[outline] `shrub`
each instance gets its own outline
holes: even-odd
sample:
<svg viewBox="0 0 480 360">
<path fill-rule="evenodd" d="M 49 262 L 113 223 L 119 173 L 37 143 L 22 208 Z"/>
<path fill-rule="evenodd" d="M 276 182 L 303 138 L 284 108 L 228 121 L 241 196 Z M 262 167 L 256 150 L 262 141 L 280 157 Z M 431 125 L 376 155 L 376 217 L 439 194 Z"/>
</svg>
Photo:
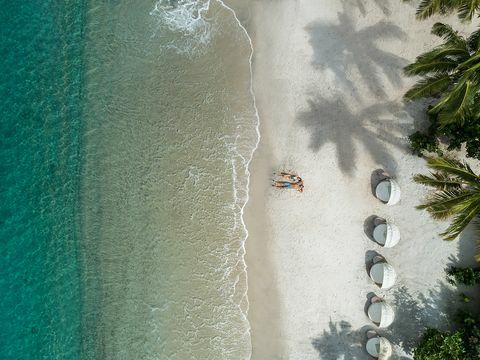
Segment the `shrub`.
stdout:
<svg viewBox="0 0 480 360">
<path fill-rule="evenodd" d="M 460 332 L 456 332 L 452 334 L 441 332 L 435 329 L 427 329 L 422 338 L 419 345 L 414 352 L 414 360 L 465 360 L 465 355 L 466 351 L 463 342 L 462 337 Z"/>
<path fill-rule="evenodd" d="M 457 330 L 453 332 L 442 332 L 436 329 L 427 329 L 420 341 L 420 344 L 414 349 L 414 360 L 476 360 L 480 359 L 480 324 L 479 319 L 467 312 L 460 312 L 456 319 L 459 326 Z"/>
<path fill-rule="evenodd" d="M 412 153 L 420 157 L 423 156 L 423 151 L 430 152 L 439 152 L 438 144 L 439 144 L 437 137 L 435 135 L 431 135 L 425 134 L 419 131 L 417 131 L 409 136 L 409 141 L 412 148 Z"/>
<path fill-rule="evenodd" d="M 410 135 L 409 138 L 413 153 L 422 157 L 424 152 L 435 152 L 440 156 L 442 156 L 439 146 L 439 142 L 438 138 L 441 137 L 446 143 L 448 151 L 459 150 L 464 143 L 468 157 L 480 159 L 480 119 L 473 116 L 466 118 L 462 124 L 456 123 L 450 123 L 443 127 L 439 124 L 437 115 L 428 114 L 429 116 L 430 126 L 427 132 L 423 133 L 418 131 Z"/>
<path fill-rule="evenodd" d="M 451 267 L 446 270 L 447 274 L 447 281 L 453 285 L 457 284 L 461 284 L 469 286 L 480 284 L 480 268 L 473 268 L 469 267 L 465 268 L 455 267 Z"/>
</svg>

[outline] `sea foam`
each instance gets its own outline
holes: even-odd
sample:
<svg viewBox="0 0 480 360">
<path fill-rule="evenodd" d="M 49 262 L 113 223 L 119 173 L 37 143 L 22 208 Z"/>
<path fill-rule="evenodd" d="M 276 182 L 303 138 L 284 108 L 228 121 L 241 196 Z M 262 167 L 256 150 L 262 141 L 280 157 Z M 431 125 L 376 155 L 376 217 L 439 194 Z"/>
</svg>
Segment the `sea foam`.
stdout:
<svg viewBox="0 0 480 360">
<path fill-rule="evenodd" d="M 171 40 L 164 41 L 164 46 L 174 49 L 181 54 L 192 54 L 199 51 L 210 43 L 212 32 L 212 22 L 206 18 L 208 12 L 210 8 L 210 0 L 159 0 L 149 14 L 157 19 L 155 35 L 166 39 L 173 35 Z"/>
</svg>

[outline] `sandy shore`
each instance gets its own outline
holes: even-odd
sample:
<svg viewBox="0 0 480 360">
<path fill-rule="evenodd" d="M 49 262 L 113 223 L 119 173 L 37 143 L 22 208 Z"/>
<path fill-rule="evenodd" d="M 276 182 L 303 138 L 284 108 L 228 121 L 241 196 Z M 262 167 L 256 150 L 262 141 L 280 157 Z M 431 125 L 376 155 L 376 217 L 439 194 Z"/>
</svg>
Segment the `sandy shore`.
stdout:
<svg viewBox="0 0 480 360">
<path fill-rule="evenodd" d="M 412 174 L 425 171 L 424 160 L 410 155 L 405 137 L 424 121 L 422 105 L 402 104 L 402 96 L 414 80 L 403 77 L 401 68 L 438 41 L 429 31 L 435 20 L 420 23 L 414 19 L 414 7 L 396 0 L 368 1 L 309 0 L 295 1 L 254 1 L 252 15 L 255 53 L 254 83 L 261 120 L 261 142 L 252 164 L 251 199 L 247 207 L 246 220 L 250 235 L 247 241 L 247 256 L 253 359 L 367 359 L 364 349 L 365 329 L 373 326 L 363 311 L 369 294 L 374 293 L 385 297 L 396 309 L 396 321 L 383 332 L 395 345 L 397 358 L 408 359 L 419 336 L 427 325 L 448 326 L 446 314 L 455 308 L 455 294 L 444 282 L 444 268 L 461 254 L 460 263 L 473 264 L 473 242 L 468 240 L 468 233 L 455 242 L 442 242 L 437 235 L 446 225 L 431 220 L 426 213 L 413 209 L 426 190 L 412 182 Z M 398 179 L 402 189 L 402 201 L 388 208 L 373 197 L 371 183 L 372 172 L 382 168 Z M 401 242 L 393 249 L 382 249 L 368 237 L 368 218 L 373 215 L 383 216 L 397 224 L 402 234 Z M 367 276 L 366 265 L 376 252 L 382 254 L 397 269 L 398 281 L 391 290 L 383 291 L 374 285 Z M 277 169 L 295 169 L 305 180 L 305 192 L 277 191 L 270 187 L 270 174 Z M 457 20 L 441 19 L 455 25 Z"/>
</svg>

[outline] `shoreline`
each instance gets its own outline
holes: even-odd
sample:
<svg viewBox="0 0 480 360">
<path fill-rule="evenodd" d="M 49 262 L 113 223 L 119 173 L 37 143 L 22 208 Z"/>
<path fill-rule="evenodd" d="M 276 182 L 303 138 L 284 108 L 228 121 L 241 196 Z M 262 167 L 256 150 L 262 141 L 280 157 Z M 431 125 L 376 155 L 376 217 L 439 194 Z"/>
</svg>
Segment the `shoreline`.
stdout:
<svg viewBox="0 0 480 360">
<path fill-rule="evenodd" d="M 442 242 L 437 235 L 446 224 L 431 220 L 428 215 L 415 209 L 418 199 L 426 195 L 426 190 L 411 181 L 412 174 L 425 172 L 424 160 L 410 154 L 406 138 L 424 117 L 421 105 L 402 103 L 402 96 L 414 81 L 403 76 L 401 68 L 439 40 L 429 33 L 434 21 L 445 21 L 460 29 L 464 29 L 455 18 L 442 18 L 421 22 L 415 19 L 413 6 L 401 3 L 366 1 L 354 7 L 342 2 L 308 0 L 301 3 L 277 2 L 273 4 L 257 2 L 252 4 L 253 25 L 248 28 L 254 44 L 253 82 L 260 119 L 261 141 L 251 161 L 249 199 L 245 207 L 245 222 L 248 229 L 246 252 L 249 309 L 248 316 L 252 341 L 252 359 L 333 359 L 341 357 L 363 358 L 365 330 L 374 327 L 365 314 L 364 307 L 370 292 L 385 297 L 396 309 L 397 319 L 391 327 L 382 331 L 393 344 L 398 355 L 410 360 L 412 350 L 424 326 L 446 327 L 449 309 L 454 297 L 453 291 L 444 280 L 444 269 L 454 255 L 468 253 L 468 235 L 454 243 Z M 381 168 L 396 177 L 402 188 L 402 203 L 392 207 L 385 206 L 372 196 L 371 181 L 374 171 Z M 366 230 L 367 219 L 373 215 L 385 217 L 398 225 L 402 234 L 402 241 L 392 249 L 381 248 L 370 240 Z M 397 284 L 389 291 L 379 290 L 369 279 L 365 269 L 374 253 L 383 254 L 398 272 Z M 270 173 L 282 169 L 296 170 L 305 182 L 305 193 L 277 191 L 269 186 Z M 467 265 L 471 259 L 461 258 L 459 262 Z"/>
<path fill-rule="evenodd" d="M 245 207 L 244 218 L 248 233 L 245 245 L 246 253 L 244 257 L 247 267 L 247 293 L 249 306 L 247 316 L 249 322 L 252 347 L 251 359 L 267 359 L 271 348 L 282 349 L 281 324 L 281 306 L 275 276 L 275 271 L 270 254 L 270 248 L 272 244 L 272 238 L 270 232 L 270 220 L 265 211 L 267 207 L 266 202 L 268 198 L 264 190 L 268 182 L 268 178 L 271 173 L 270 165 L 273 157 L 269 147 L 265 132 L 251 162 L 249 199 Z M 256 336 L 263 333 L 269 333 L 268 337 Z M 260 123 L 261 130 L 266 124 Z"/>
</svg>

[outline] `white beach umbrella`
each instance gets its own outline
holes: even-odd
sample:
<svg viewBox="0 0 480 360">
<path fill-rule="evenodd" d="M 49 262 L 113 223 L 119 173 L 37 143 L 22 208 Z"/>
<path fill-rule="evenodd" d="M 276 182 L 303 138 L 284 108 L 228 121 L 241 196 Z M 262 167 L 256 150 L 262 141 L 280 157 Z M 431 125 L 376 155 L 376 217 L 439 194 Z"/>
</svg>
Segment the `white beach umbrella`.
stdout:
<svg viewBox="0 0 480 360">
<path fill-rule="evenodd" d="M 380 327 L 387 327 L 393 322 L 394 318 L 394 312 L 393 308 L 384 301 L 379 301 L 381 302 L 376 302 L 371 304 L 368 309 L 368 315 L 371 320 Z"/>
<path fill-rule="evenodd" d="M 382 263 L 377 263 L 372 266 L 370 270 L 370 276 L 373 281 L 379 285 L 382 289 L 386 289 L 390 288 L 394 285 L 396 278 L 396 274 L 394 268 L 389 264 L 385 262 L 380 262 Z"/>
<path fill-rule="evenodd" d="M 376 336 L 367 340 L 366 349 L 368 354 L 380 360 L 388 360 L 392 355 L 392 346 L 390 342 L 386 338 L 378 336 Z"/>
<path fill-rule="evenodd" d="M 397 226 L 393 224 L 386 222 L 388 223 L 383 223 L 376 226 L 373 231 L 373 236 L 376 242 L 385 247 L 390 248 L 394 246 L 399 242 L 400 238 L 400 232 Z"/>
<path fill-rule="evenodd" d="M 391 179 L 385 179 L 378 184 L 375 189 L 376 197 L 388 205 L 394 205 L 400 201 L 401 193 L 399 184 L 395 180 Z"/>
</svg>

